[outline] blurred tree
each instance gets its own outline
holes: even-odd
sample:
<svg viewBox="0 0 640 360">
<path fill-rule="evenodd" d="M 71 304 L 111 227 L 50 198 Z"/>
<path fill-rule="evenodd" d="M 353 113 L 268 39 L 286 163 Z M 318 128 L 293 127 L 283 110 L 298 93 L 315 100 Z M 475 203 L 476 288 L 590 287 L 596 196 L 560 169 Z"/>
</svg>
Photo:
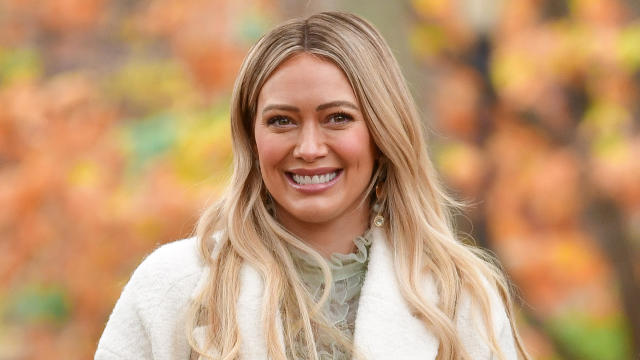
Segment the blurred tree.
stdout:
<svg viewBox="0 0 640 360">
<path fill-rule="evenodd" d="M 248 46 L 277 19 L 328 9 L 354 10 L 379 26 L 403 64 L 406 77 L 441 139 L 432 143 L 435 158 L 447 182 L 462 198 L 474 200 L 459 227 L 498 254 L 525 298 L 526 338 L 538 358 L 622 359 L 638 352 L 640 323 L 637 307 L 640 239 L 640 98 L 640 24 L 637 0 L 486 0 L 413 0 L 409 2 L 317 1 L 131 0 L 0 0 L 0 254 L 0 359 L 90 358 L 111 308 L 135 265 L 158 244 L 189 235 L 199 210 L 224 187 L 231 158 L 228 123 L 228 93 L 240 61 Z M 407 32 L 412 54 L 403 45 Z"/>
<path fill-rule="evenodd" d="M 433 111 L 437 128 L 449 138 L 439 146 L 437 158 L 446 179 L 463 198 L 477 199 L 477 205 L 468 211 L 471 223 L 468 229 L 481 245 L 495 249 L 531 307 L 525 310 L 530 322 L 545 334 L 563 358 L 615 359 L 632 357 L 640 344 L 640 318 L 632 299 L 638 299 L 638 259 L 637 220 L 640 209 L 637 193 L 640 173 L 632 154 L 636 154 L 640 139 L 638 119 L 638 64 L 629 60 L 640 54 L 637 48 L 631 49 L 629 35 L 637 25 L 637 13 L 620 1 L 460 1 L 414 0 L 413 5 L 420 17 L 415 26 L 413 46 L 426 69 L 439 75 L 426 103 Z M 593 343 L 601 332 L 597 329 L 610 331 L 612 337 L 604 352 L 592 347 L 579 348 L 576 344 Z M 579 331 L 568 331 L 576 326 L 589 327 Z"/>
<path fill-rule="evenodd" d="M 189 236 L 199 212 L 207 201 L 219 194 L 228 176 L 231 154 L 228 123 L 228 92 L 242 54 L 269 23 L 272 10 L 268 1 L 247 1 L 241 2 L 188 0 L 177 2 L 156 0 L 140 1 L 60 1 L 0 0 L 0 218 L 0 359 L 36 359 L 45 358 L 90 359 L 105 322 L 132 269 L 158 244 Z"/>
</svg>

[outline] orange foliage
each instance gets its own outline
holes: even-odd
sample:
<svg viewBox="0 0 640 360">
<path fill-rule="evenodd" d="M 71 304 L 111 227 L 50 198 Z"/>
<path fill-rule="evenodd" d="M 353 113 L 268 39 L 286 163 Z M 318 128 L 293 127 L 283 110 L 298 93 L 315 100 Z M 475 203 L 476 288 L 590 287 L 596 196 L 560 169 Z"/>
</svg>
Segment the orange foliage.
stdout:
<svg viewBox="0 0 640 360">
<path fill-rule="evenodd" d="M 104 19 L 106 9 L 104 0 L 47 0 L 38 2 L 36 8 L 38 9 L 40 20 L 47 30 L 58 32 L 64 32 L 81 31 L 95 27 L 97 23 Z"/>
<path fill-rule="evenodd" d="M 227 93 L 248 42 L 240 40 L 242 10 L 227 1 L 149 1 L 152 11 L 142 5 L 124 18 L 113 18 L 127 4 L 97 0 L 31 1 L 6 0 L 0 3 L 0 119 L 0 238 L 9 240 L 0 242 L 0 316 L 4 317 L 0 329 L 9 341 L 0 340 L 0 356 L 19 359 L 59 358 L 72 359 L 90 358 L 108 315 L 134 267 L 158 244 L 188 236 L 204 203 L 215 196 L 222 186 L 231 151 L 223 109 L 213 108 L 211 95 Z M 152 52 L 147 61 L 140 43 L 170 42 L 169 65 L 155 66 L 158 54 Z M 159 113 L 174 121 L 157 149 L 157 130 L 151 126 L 137 128 Z M 156 94 L 175 101 L 174 105 L 163 101 L 140 104 Z M 120 72 L 131 86 L 110 85 Z M 138 67 L 148 61 L 147 75 L 134 78 Z M 100 42 L 106 33 L 115 41 L 122 35 L 121 43 Z M 190 79 L 177 69 L 176 62 L 189 69 Z M 170 13 L 178 7 L 185 9 L 177 15 Z M 268 3 L 255 2 L 256 10 Z M 155 94 L 157 81 L 163 86 Z"/>
<path fill-rule="evenodd" d="M 525 297 L 529 312 L 543 322 L 570 312 L 613 318 L 622 317 L 625 292 L 617 288 L 619 262 L 611 258 L 612 243 L 637 238 L 637 220 L 640 209 L 639 131 L 637 119 L 640 94 L 637 78 L 640 54 L 637 20 L 625 1 L 597 0 L 560 2 L 531 0 L 483 2 L 483 22 L 492 24 L 487 30 L 474 23 L 463 10 L 472 2 L 457 1 L 421 0 L 411 2 L 421 18 L 415 26 L 416 39 L 412 45 L 435 81 L 427 93 L 429 109 L 443 138 L 436 147 L 438 164 L 447 182 L 455 191 L 476 204 L 469 215 L 480 225 L 482 239 L 496 251 Z M 593 229 L 607 225 L 591 214 L 601 199 L 612 201 L 620 212 L 620 235 L 594 233 Z M 540 337 L 527 330 L 527 342 L 540 344 Z M 477 34 L 460 38 L 461 29 L 474 27 Z M 637 244 L 628 244 L 631 259 L 639 257 Z M 549 352 L 548 347 L 533 354 L 541 356 Z"/>
<path fill-rule="evenodd" d="M 159 36 L 168 40 L 177 56 L 182 59 L 193 75 L 194 81 L 201 86 L 206 93 L 216 90 L 228 90 L 237 72 L 240 62 L 245 54 L 245 47 L 237 41 L 235 34 L 238 30 L 238 22 L 246 9 L 241 3 L 214 1 L 190 0 L 180 1 L 154 0 L 149 2 L 140 14 L 137 20 L 140 30 L 150 35 Z M 212 14 L 219 14 L 215 21 L 212 21 Z"/>
</svg>

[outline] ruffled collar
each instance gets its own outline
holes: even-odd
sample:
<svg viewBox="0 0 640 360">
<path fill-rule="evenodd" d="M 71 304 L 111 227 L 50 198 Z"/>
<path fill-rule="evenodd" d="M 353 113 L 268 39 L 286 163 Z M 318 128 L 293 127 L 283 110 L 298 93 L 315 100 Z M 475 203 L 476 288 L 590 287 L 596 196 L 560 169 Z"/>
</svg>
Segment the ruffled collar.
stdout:
<svg viewBox="0 0 640 360">
<path fill-rule="evenodd" d="M 332 274 L 333 282 L 341 280 L 357 275 L 361 275 L 366 272 L 369 255 L 369 249 L 372 241 L 371 230 L 367 230 L 364 234 L 355 238 L 353 242 L 356 247 L 355 252 L 347 254 L 334 253 L 326 260 Z M 320 267 L 312 257 L 298 249 L 294 248 L 290 245 L 289 249 L 296 266 L 305 280 L 319 280 L 323 282 L 324 278 Z"/>
</svg>

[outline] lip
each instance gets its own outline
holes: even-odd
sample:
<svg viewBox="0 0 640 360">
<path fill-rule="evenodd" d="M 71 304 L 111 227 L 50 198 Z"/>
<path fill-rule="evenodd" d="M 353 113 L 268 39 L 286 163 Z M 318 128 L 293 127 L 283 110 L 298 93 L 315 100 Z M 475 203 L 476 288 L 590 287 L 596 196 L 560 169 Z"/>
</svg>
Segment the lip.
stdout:
<svg viewBox="0 0 640 360">
<path fill-rule="evenodd" d="M 337 183 L 337 182 L 341 177 L 344 169 L 336 168 L 316 168 L 314 169 L 294 169 L 285 172 L 285 176 L 289 184 L 295 189 L 301 192 L 308 194 L 318 193 L 326 190 L 330 188 Z M 293 174 L 299 175 L 310 176 L 330 173 L 335 172 L 337 173 L 334 179 L 325 183 L 317 184 L 307 184 L 303 185 L 296 183 L 293 179 Z"/>
<path fill-rule="evenodd" d="M 320 175 L 329 173 L 337 171 L 342 169 L 335 167 L 322 167 L 318 168 L 309 169 L 301 168 L 297 168 L 286 171 L 286 172 L 291 173 L 298 175 L 307 176 Z"/>
</svg>

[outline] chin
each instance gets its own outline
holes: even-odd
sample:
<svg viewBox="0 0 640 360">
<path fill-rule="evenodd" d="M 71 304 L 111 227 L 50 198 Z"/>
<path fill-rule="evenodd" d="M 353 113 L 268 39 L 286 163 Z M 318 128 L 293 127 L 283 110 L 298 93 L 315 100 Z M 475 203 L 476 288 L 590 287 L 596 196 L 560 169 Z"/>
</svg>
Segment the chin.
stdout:
<svg viewBox="0 0 640 360">
<path fill-rule="evenodd" d="M 292 217 L 298 221 L 313 224 L 319 224 L 328 222 L 333 219 L 333 214 L 326 211 L 308 210 L 300 211 L 291 213 Z"/>
<path fill-rule="evenodd" d="M 312 224 L 320 224 L 329 222 L 335 218 L 336 210 L 320 205 L 315 206 L 312 204 L 306 204 L 295 204 L 299 206 L 294 206 L 280 209 L 286 213 L 289 219 L 296 222 Z"/>
</svg>

